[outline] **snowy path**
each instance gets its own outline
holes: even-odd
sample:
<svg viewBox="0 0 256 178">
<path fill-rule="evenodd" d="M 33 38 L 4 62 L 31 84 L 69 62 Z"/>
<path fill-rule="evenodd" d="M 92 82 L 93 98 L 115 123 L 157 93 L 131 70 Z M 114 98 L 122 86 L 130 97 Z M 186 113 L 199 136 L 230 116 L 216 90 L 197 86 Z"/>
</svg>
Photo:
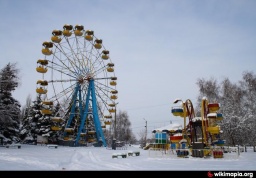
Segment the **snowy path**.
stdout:
<svg viewBox="0 0 256 178">
<path fill-rule="evenodd" d="M 22 149 L 8 149 L 4 147 L 0 147 L 0 170 L 256 170 L 256 153 L 249 149 L 247 153 L 242 153 L 238 159 L 215 159 L 211 158 L 207 159 L 189 157 L 191 158 L 164 157 L 150 157 L 148 150 L 143 150 L 136 147 L 130 147 L 126 150 L 109 150 L 105 148 L 77 147 L 66 147 L 60 146 L 56 149 L 48 148 L 45 146 L 22 145 Z M 141 154 L 138 156 L 129 156 L 126 158 L 112 158 L 113 153 L 127 152 L 130 150 L 139 150 Z"/>
</svg>

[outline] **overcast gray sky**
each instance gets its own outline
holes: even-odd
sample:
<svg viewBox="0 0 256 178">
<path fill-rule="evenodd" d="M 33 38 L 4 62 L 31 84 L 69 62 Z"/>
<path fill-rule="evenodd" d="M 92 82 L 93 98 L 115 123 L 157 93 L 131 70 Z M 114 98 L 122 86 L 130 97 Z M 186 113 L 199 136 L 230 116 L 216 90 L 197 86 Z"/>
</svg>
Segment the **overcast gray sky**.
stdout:
<svg viewBox="0 0 256 178">
<path fill-rule="evenodd" d="M 117 110 L 127 111 L 135 134 L 143 130 L 147 119 L 149 131 L 173 122 L 183 122 L 181 118 L 172 117 L 171 108 L 176 98 L 189 99 L 196 105 L 196 99 L 198 95 L 197 78 L 209 79 L 213 77 L 220 81 L 227 76 L 231 81 L 236 82 L 241 79 L 243 71 L 251 71 L 255 72 L 256 60 L 256 0 L 250 0 L 156 0 L 46 0 L 42 1 L 30 0 L 0 0 L 0 67 L 2 68 L 9 62 L 17 62 L 17 66 L 20 70 L 21 86 L 12 94 L 23 106 L 29 93 L 35 99 L 36 81 L 40 78 L 35 69 L 37 60 L 42 57 L 42 42 L 50 40 L 52 29 L 62 29 L 64 24 L 74 25 L 79 24 L 84 25 L 85 29 L 94 30 L 95 35 L 101 38 L 105 47 L 110 51 L 111 59 L 115 64 L 115 74 L 118 78 L 117 89 L 119 93 L 117 102 L 119 102 Z"/>
</svg>

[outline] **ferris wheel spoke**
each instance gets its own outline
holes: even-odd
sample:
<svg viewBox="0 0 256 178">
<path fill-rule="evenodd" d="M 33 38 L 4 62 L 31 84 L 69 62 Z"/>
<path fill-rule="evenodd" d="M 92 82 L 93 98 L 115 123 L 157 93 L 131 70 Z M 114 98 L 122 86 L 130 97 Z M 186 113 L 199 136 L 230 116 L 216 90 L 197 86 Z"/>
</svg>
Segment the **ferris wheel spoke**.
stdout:
<svg viewBox="0 0 256 178">
<path fill-rule="evenodd" d="M 63 61 L 64 60 L 62 60 L 57 57 L 55 58 L 59 61 L 53 62 L 54 61 L 50 61 L 52 64 L 52 66 L 47 66 L 50 68 L 54 71 L 57 71 L 64 74 L 65 73 L 70 76 L 73 77 L 76 75 L 76 72 L 72 70 L 71 69 L 71 68 L 66 65 Z M 56 62 L 60 62 L 60 64 L 58 63 Z M 71 75 L 70 74 L 73 74 L 73 76 Z M 69 74 L 67 74 L 68 72 Z"/>
<path fill-rule="evenodd" d="M 74 63 L 77 68 L 78 70 L 79 68 L 79 74 L 80 74 L 84 73 L 83 74 L 88 72 L 85 67 L 81 62 L 82 60 L 83 62 L 83 57 L 81 47 L 78 45 L 80 44 L 78 39 L 79 38 L 75 37 L 76 40 L 72 43 L 75 43 L 71 45 L 68 39 L 67 38 L 68 45 L 69 45 L 72 56 L 74 56 L 73 61 L 74 59 Z M 80 56 L 77 55 L 80 54 L 81 54 L 81 59 Z M 74 49 L 78 51 L 77 52 L 75 51 L 74 50 Z"/>
<path fill-rule="evenodd" d="M 101 91 L 104 95 L 104 96 L 108 97 L 108 93 L 111 91 L 106 88 L 100 87 L 97 85 L 94 86 L 98 89 L 96 90 L 97 92 Z"/>
<path fill-rule="evenodd" d="M 75 82 L 78 80 L 76 79 L 68 79 L 64 80 L 66 79 L 62 79 L 60 80 L 49 80 L 48 83 L 52 83 L 61 82 L 59 83 L 68 82 Z"/>
<path fill-rule="evenodd" d="M 100 94 L 101 93 L 97 93 L 95 94 L 99 97 L 96 97 L 100 99 L 98 100 L 102 102 L 101 103 L 105 104 L 105 107 L 107 103 L 106 100 L 108 100 L 108 97 L 106 97 Z M 103 99 L 103 97 L 104 97 L 104 98 Z M 103 109 L 103 108 L 102 107 L 102 109 Z"/>
<path fill-rule="evenodd" d="M 64 48 L 63 46 L 59 45 L 57 46 L 56 44 L 56 48 L 59 49 L 59 50 L 66 58 L 69 62 L 69 63 L 75 72 L 73 72 L 77 74 L 80 72 L 76 70 L 79 69 L 78 66 L 76 66 L 75 62 L 71 59 L 67 53 L 63 48 Z M 69 45 L 69 48 L 67 48 L 69 52 L 71 51 L 72 53 L 71 49 L 73 48 L 71 48 L 67 37 L 65 37 L 66 40 Z M 68 66 L 66 66 L 63 62 L 63 66 L 64 64 L 67 68 L 71 68 Z M 61 61 L 60 58 L 59 60 Z M 56 57 L 57 59 L 57 56 Z"/>
<path fill-rule="evenodd" d="M 84 45 L 85 49 L 84 47 L 85 51 L 84 49 L 83 54 L 84 55 L 87 62 L 89 65 L 90 60 L 92 56 L 92 51 L 94 47 L 93 48 L 93 44 L 90 40 L 89 44 L 91 45 L 87 45 L 86 41 L 84 41 Z"/>
<path fill-rule="evenodd" d="M 93 71 L 92 67 L 93 68 L 91 63 L 90 56 L 87 56 L 91 54 L 90 53 L 90 52 L 88 52 L 90 54 L 85 55 L 83 55 L 83 56 L 85 60 L 84 64 L 85 62 L 84 67 L 85 65 L 85 71 L 88 73 L 92 73 L 92 69 Z"/>
<path fill-rule="evenodd" d="M 104 77 L 102 78 L 94 78 L 95 82 L 97 80 L 108 79 L 112 79 L 114 77 Z"/>
<path fill-rule="evenodd" d="M 105 88 L 110 90 L 108 91 L 112 90 L 115 90 L 115 88 L 114 88 L 102 83 L 96 82 L 98 84 L 96 86 L 99 88 L 105 87 Z"/>
<path fill-rule="evenodd" d="M 84 69 L 88 72 L 86 73 L 90 73 L 90 74 L 95 76 L 94 73 L 95 73 L 95 69 L 98 67 L 94 65 L 93 64 L 91 57 L 92 59 L 91 55 L 90 57 L 91 52 L 87 52 L 90 53 L 88 55 L 84 55 L 84 57 L 86 60 L 86 65 L 85 63 L 86 69 Z"/>
<path fill-rule="evenodd" d="M 70 43 L 68 39 L 67 38 L 67 42 L 69 46 L 71 53 L 73 57 L 71 58 L 74 60 L 74 64 L 79 71 L 80 74 L 82 70 L 83 71 L 82 69 L 81 71 L 81 65 L 80 60 L 78 55 L 79 53 L 80 48 L 79 45 L 77 37 L 75 37 L 76 40 L 74 41 L 72 45 Z M 77 50 L 77 52 L 73 51 L 76 50 Z M 82 68 L 83 70 L 83 67 Z"/>
<path fill-rule="evenodd" d="M 62 58 L 57 56 L 54 52 L 53 56 L 56 58 L 53 58 L 57 61 L 55 62 L 52 61 L 52 64 L 55 64 L 56 67 L 59 67 L 64 70 L 65 69 L 69 71 L 74 74 L 78 73 L 77 72 L 76 69 L 72 67 L 74 70 L 71 70 L 71 67 L 66 64 L 67 62 L 64 61 L 68 61 L 68 56 L 64 56 L 67 58 L 63 59 L 62 60 L 63 56 Z"/>
<path fill-rule="evenodd" d="M 69 96 L 72 95 L 72 91 L 70 90 L 66 90 L 68 91 L 63 92 L 65 91 L 58 93 L 56 93 L 56 95 L 49 99 L 54 100 L 60 101 L 60 99 L 67 100 L 68 100 Z"/>
<path fill-rule="evenodd" d="M 93 44 L 90 40 L 89 44 L 90 43 L 89 49 L 90 48 L 88 51 L 89 51 L 88 61 L 89 59 L 92 66 L 96 60 L 97 62 L 97 59 L 100 59 L 96 56 L 99 56 L 99 54 L 98 50 L 94 49 Z M 96 50 L 96 54 L 98 55 L 94 55 L 95 57 L 95 58 L 93 62 L 93 55 Z M 93 37 L 97 39 L 95 36 Z"/>
<path fill-rule="evenodd" d="M 112 99 L 111 96 L 113 97 L 117 97 L 114 95 L 109 96 L 108 93 L 112 93 L 113 91 L 117 91 L 116 90 L 112 88 L 108 88 L 107 86 L 107 88 L 99 87 L 96 85 L 96 86 L 98 90 L 97 89 L 98 93 L 100 92 L 98 91 L 101 91 L 101 95 L 99 94 L 100 96 L 104 96 L 105 96 L 106 100 L 111 101 L 111 103 L 109 103 L 109 104 L 113 103 L 114 105 L 115 101 L 116 98 Z M 107 104 L 108 106 L 108 103 L 106 103 Z"/>
<path fill-rule="evenodd" d="M 84 60 L 83 59 L 83 63 L 80 64 L 83 66 L 83 70 L 86 71 L 83 73 L 88 74 L 91 76 L 94 76 L 95 66 L 94 67 L 91 61 L 91 57 L 90 56 L 91 52 L 86 51 L 84 52 L 85 51 L 81 52 L 81 55 Z"/>
<path fill-rule="evenodd" d="M 106 99 L 104 99 L 103 100 L 102 95 L 100 95 L 97 91 L 96 96 L 97 94 L 98 98 L 100 98 L 105 107 L 103 108 L 107 108 L 108 106 L 107 107 L 108 103 L 107 104 Z M 107 98 L 109 97 L 106 95 L 104 95 L 108 97 Z"/>
<path fill-rule="evenodd" d="M 59 68 L 61 69 L 57 69 L 56 67 L 49 66 L 47 67 L 52 69 L 52 71 L 55 71 L 59 73 L 59 74 L 63 74 L 72 78 L 76 78 L 76 76 L 70 74 L 73 74 L 73 71 L 69 71 L 71 70 L 67 69 L 67 73 L 64 69 L 66 68 L 63 69 Z"/>
<path fill-rule="evenodd" d="M 101 60 L 101 58 L 100 54 L 97 50 L 97 54 L 99 55 L 95 56 L 95 60 L 91 62 L 92 66 L 96 66 L 94 67 L 97 68 L 104 62 Z"/>
<path fill-rule="evenodd" d="M 52 98 L 49 99 L 57 98 L 56 99 L 57 101 L 59 97 L 60 98 L 66 97 L 66 100 L 68 98 L 67 95 L 68 97 L 70 92 L 71 94 L 73 91 L 73 89 L 75 85 L 74 83 L 73 85 L 71 85 L 68 87 L 60 91 L 57 90 L 55 86 L 56 85 L 53 85 L 54 95 Z"/>
<path fill-rule="evenodd" d="M 106 71 L 106 67 L 104 66 L 94 71 L 93 75 L 96 76 L 99 74 L 104 73 Z M 106 75 L 105 73 L 104 75 Z"/>
<path fill-rule="evenodd" d="M 85 57 L 87 60 L 88 65 L 91 73 L 92 73 L 93 76 L 97 76 L 97 74 L 99 74 L 103 72 L 104 72 L 104 68 L 106 71 L 106 68 L 105 68 L 103 60 L 101 58 L 101 52 L 100 54 L 99 50 L 94 49 L 93 44 L 90 40 L 90 49 L 87 50 L 86 53 Z M 92 69 L 92 65 L 93 67 L 93 72 Z M 94 37 L 97 39 L 95 36 Z"/>
</svg>

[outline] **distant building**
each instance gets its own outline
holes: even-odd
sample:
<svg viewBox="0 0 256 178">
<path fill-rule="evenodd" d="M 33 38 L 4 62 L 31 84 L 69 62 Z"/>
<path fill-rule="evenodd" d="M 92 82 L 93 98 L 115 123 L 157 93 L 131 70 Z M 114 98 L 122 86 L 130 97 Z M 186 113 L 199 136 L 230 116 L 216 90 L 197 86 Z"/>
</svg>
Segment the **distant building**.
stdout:
<svg viewBox="0 0 256 178">
<path fill-rule="evenodd" d="M 173 123 L 170 124 L 165 126 L 152 130 L 152 133 L 161 132 L 167 132 L 168 133 L 173 132 L 177 132 L 178 130 L 182 131 L 182 125 L 180 124 L 174 124 L 176 123 L 172 124 Z"/>
</svg>

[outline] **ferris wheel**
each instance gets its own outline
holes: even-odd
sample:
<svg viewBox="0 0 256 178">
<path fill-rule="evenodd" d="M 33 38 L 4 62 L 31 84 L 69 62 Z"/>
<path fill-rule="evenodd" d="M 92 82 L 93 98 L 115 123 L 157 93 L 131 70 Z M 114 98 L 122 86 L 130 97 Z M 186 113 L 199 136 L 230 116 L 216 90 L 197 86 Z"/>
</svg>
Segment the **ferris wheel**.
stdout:
<svg viewBox="0 0 256 178">
<path fill-rule="evenodd" d="M 114 63 L 112 63 L 108 50 L 104 46 L 101 39 L 97 38 L 92 30 L 85 30 L 83 25 L 74 25 L 65 24 L 62 30 L 53 30 L 51 40 L 43 42 L 42 49 L 43 58 L 38 60 L 36 71 L 42 74 L 41 79 L 37 81 L 37 87 L 36 92 L 40 95 L 44 95 L 44 101 L 41 103 L 49 106 L 59 104 L 62 108 L 62 113 L 60 117 L 52 116 L 53 123 L 65 121 L 64 129 L 56 125 L 52 127 L 52 131 L 63 131 L 63 141 L 73 141 L 75 146 L 85 143 L 101 143 L 106 147 L 106 140 L 104 134 L 104 129 L 111 124 L 112 114 L 115 113 L 117 95 L 118 91 L 116 90 L 117 80 L 114 71 Z M 52 114 L 51 107 L 40 111 L 44 114 Z"/>
</svg>

